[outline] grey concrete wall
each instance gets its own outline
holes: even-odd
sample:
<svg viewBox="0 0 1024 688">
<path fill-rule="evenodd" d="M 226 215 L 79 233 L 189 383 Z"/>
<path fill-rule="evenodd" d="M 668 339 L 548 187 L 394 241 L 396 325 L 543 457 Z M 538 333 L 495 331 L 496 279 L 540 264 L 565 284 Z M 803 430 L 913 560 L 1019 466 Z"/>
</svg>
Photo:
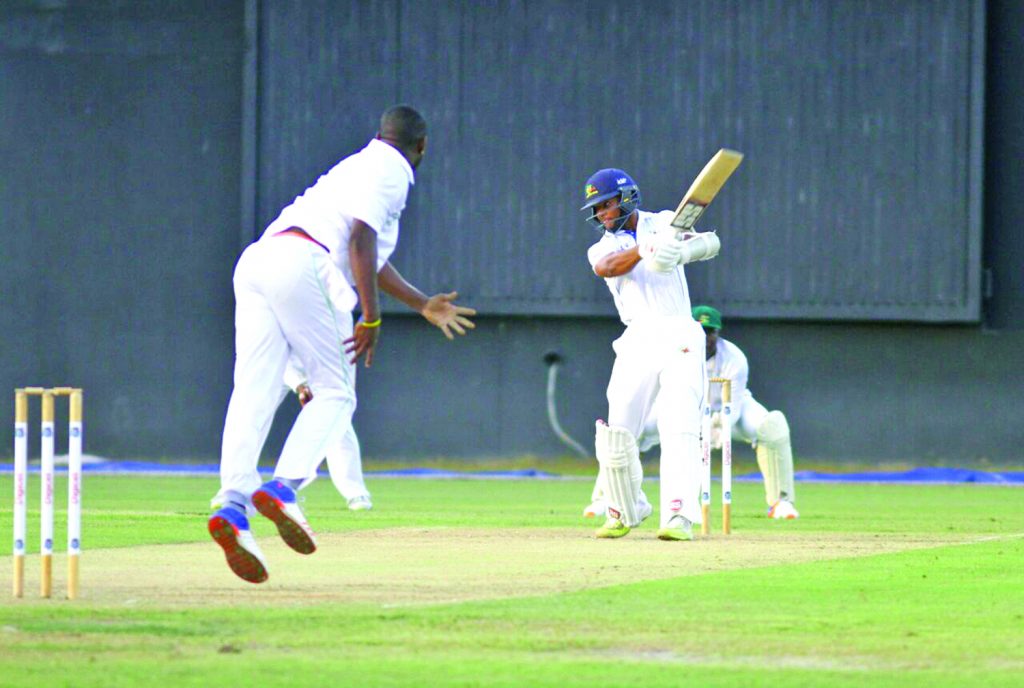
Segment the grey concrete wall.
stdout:
<svg viewBox="0 0 1024 688">
<path fill-rule="evenodd" d="M 22 2 L 0 6 L 0 234 L 0 395 L 21 384 L 72 384 L 86 387 L 87 451 L 115 457 L 167 457 L 215 460 L 232 375 L 231 278 L 243 218 L 271 212 L 341 153 L 296 133 L 241 123 L 259 99 L 243 92 L 247 49 L 243 3 Z M 1015 377 L 1024 356 L 1024 207 L 1018 190 L 1024 181 L 1024 117 L 1021 110 L 1024 4 L 1003 0 L 985 3 L 987 23 L 985 134 L 984 265 L 989 271 L 982 325 L 932 325 L 738 319 L 726 307 L 727 335 L 747 350 L 753 366 L 752 387 L 761 400 L 791 417 L 797 457 L 848 460 L 997 461 L 1021 463 L 1021 388 Z M 556 348 L 566 356 L 558 399 L 562 421 L 573 436 L 589 445 L 593 419 L 605 413 L 604 392 L 619 324 L 610 317 L 501 316 L 485 298 L 479 329 L 468 338 L 451 344 L 414 317 L 388 316 L 378 364 L 359 376 L 360 404 L 356 419 L 369 459 L 465 456 L 555 455 L 566 451 L 547 428 L 543 353 Z M 611 312 L 603 286 L 588 274 L 581 254 L 593 236 L 571 211 L 564 221 L 541 227 L 472 225 L 461 232 L 486 232 L 489 241 L 512 235 L 519 244 L 556 235 L 566 252 L 547 265 L 553 294 L 570 280 L 603 312 Z M 396 260 L 421 260 L 431 245 L 415 235 L 416 222 L 443 209 L 454 167 L 429 160 L 410 203 L 409 232 Z M 935 252 L 961 252 L 962 246 L 904 237 L 895 223 L 887 240 L 916 254 L 914 265 L 928 266 Z M 473 288 L 439 264 L 419 275 L 425 289 Z M 272 186 L 258 184 L 273 152 L 290 151 L 295 161 Z M 694 278 L 695 299 L 712 300 L 721 293 L 714 282 Z M 274 454 L 294 405 L 283 409 L 266 454 Z M 471 147 L 475 124 L 447 143 L 449 150 Z M 10 423 L 0 423 L 0 458 L 11 455 Z M 644 158 L 632 138 L 616 152 Z M 960 13 L 957 2 L 917 5 Z M 375 99 L 360 116 L 371 129 Z M 586 126 L 598 132 L 609 123 L 600 117 Z M 567 201 L 532 194 L 559 207 L 571 207 Z M 380 4 L 385 22 L 398 4 Z M 367 95 L 387 102 L 400 91 Z M 413 94 L 425 99 L 429 92 L 421 83 Z M 479 196 L 473 208 L 487 208 L 488 198 Z M 480 261 L 477 270 L 506 264 Z M 518 218 L 508 211 L 486 217 Z"/>
<path fill-rule="evenodd" d="M 480 306 L 499 314 L 595 315 L 603 313 L 604 295 L 584 274 L 565 269 L 587 246 L 578 211 L 586 178 L 600 167 L 621 167 L 638 179 L 648 209 L 673 208 L 704 164 L 719 147 L 739 148 L 747 157 L 701 224 L 721 229 L 731 248 L 692 278 L 737 314 L 760 317 L 978 322 L 979 318 L 981 127 L 984 3 L 980 0 L 794 2 L 787 0 L 744 2 L 650 0 L 627 7 L 617 0 L 572 1 L 260 3 L 258 223 L 262 226 L 334 161 L 365 144 L 382 109 L 400 99 L 421 107 L 431 126 L 431 144 L 403 223 L 408 229 L 396 252 L 410 277 L 428 282 L 454 278 Z"/>
<path fill-rule="evenodd" d="M 751 365 L 750 390 L 770 409 L 781 409 L 790 420 L 796 458 L 819 461 L 904 461 L 924 463 L 1024 463 L 1019 419 L 1024 417 L 1024 388 L 1015 380 L 1024 344 L 1024 332 L 995 332 L 949 326 L 747 322 L 727 320 L 723 335 L 744 349 Z M 590 449 L 595 419 L 606 416 L 605 390 L 614 357 L 610 344 L 623 328 L 613 319 L 519 318 L 484 318 L 469 337 L 450 343 L 420 319 L 392 317 L 384 324 L 380 353 L 373 367 L 358 374 L 359 403 L 355 423 L 368 459 L 411 459 L 450 456 L 472 457 L 573 454 L 551 431 L 546 414 L 546 368 L 542 359 L 547 350 L 559 350 L 565 358 L 559 373 L 558 414 L 566 431 Z M 285 427 L 298 406 L 288 400 L 268 445 L 268 455 L 280 448 Z"/>
<path fill-rule="evenodd" d="M 0 395 L 12 399 L 15 385 L 71 385 L 84 387 L 88 451 L 120 456 L 211 456 L 222 419 L 218 411 L 231 380 L 232 313 L 231 270 L 239 249 L 242 4 L 167 1 L 143 3 L 92 2 L 0 4 L 0 359 Z M 9 422 L 0 431 L 0 456 L 11 453 Z M 13 416 L 12 401 L 0 405 L 5 419 Z"/>
<path fill-rule="evenodd" d="M 1024 101 L 1024 70 L 1019 69 L 1024 53 L 1024 3 L 1007 0 L 993 0 L 988 3 L 988 31 L 985 160 L 985 264 L 988 269 L 986 283 L 989 296 L 986 306 L 986 322 L 989 328 L 1020 330 L 1024 325 L 1024 199 Z"/>
</svg>

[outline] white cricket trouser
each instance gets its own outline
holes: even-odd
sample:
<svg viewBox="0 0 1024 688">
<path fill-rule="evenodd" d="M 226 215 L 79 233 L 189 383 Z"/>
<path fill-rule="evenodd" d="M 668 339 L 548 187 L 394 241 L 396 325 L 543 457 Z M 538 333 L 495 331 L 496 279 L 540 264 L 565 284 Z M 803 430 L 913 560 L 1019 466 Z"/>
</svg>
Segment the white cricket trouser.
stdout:
<svg viewBox="0 0 1024 688">
<path fill-rule="evenodd" d="M 258 459 L 282 395 L 281 380 L 289 356 L 295 354 L 306 373 L 310 386 L 317 391 L 313 400 L 304 406 L 290 431 L 275 470 L 275 477 L 310 480 L 326 454 L 338 446 L 349 430 L 356 404 L 355 385 L 355 366 L 347 362 L 342 341 L 352 335 L 352 314 L 358 298 L 323 248 L 312 242 L 293 235 L 263 238 L 245 249 L 234 272 L 236 349 L 233 390 L 226 415 L 221 458 L 221 494 L 230 490 L 249 496 L 261 483 L 257 469 Z"/>
<path fill-rule="evenodd" d="M 752 444 L 756 442 L 758 429 L 768 414 L 768 410 L 753 397 L 749 389 L 745 389 L 742 401 L 734 402 L 734 412 L 737 420 L 732 427 L 732 438 Z M 656 407 L 647 419 L 644 430 L 639 442 L 642 451 L 647 451 L 660 442 L 658 430 L 659 412 Z"/>
<path fill-rule="evenodd" d="M 768 414 L 768 410 L 753 397 L 748 388 L 740 401 L 740 407 L 736 415 L 737 421 L 733 424 L 732 433 L 733 438 L 742 440 L 752 444 L 756 441 L 758 429 Z"/>
<path fill-rule="evenodd" d="M 340 494 L 347 500 L 360 496 L 370 496 L 365 484 L 361 464 L 361 450 L 355 430 L 350 426 L 348 431 L 342 439 L 340 445 L 328 449 L 326 457 L 330 478 Z"/>
<path fill-rule="evenodd" d="M 688 315 L 634 320 L 613 344 L 616 358 L 607 391 L 609 410 L 608 425 L 625 427 L 638 439 L 657 402 L 659 413 L 658 429 L 661 442 L 660 477 L 660 519 L 663 527 L 674 513 L 679 513 L 693 523 L 700 523 L 701 513 L 699 501 L 701 454 L 699 435 L 705 383 L 705 336 L 701 326 Z"/>
</svg>

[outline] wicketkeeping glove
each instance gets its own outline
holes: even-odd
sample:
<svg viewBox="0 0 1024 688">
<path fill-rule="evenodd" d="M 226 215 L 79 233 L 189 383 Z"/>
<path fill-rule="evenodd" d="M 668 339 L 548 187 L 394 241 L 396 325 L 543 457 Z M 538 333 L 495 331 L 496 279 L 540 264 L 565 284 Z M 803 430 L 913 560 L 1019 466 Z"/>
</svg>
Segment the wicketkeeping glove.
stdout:
<svg viewBox="0 0 1024 688">
<path fill-rule="evenodd" d="M 720 411 L 712 412 L 711 419 L 711 428 L 710 445 L 713 450 L 722 450 L 722 416 Z"/>
</svg>

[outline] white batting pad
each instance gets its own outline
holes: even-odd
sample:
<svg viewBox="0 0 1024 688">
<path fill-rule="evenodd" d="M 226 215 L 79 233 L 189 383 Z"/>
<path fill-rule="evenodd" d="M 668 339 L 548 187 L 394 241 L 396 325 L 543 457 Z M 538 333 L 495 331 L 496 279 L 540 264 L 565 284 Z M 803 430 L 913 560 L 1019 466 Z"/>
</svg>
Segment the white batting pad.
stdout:
<svg viewBox="0 0 1024 688">
<path fill-rule="evenodd" d="M 636 441 L 632 434 L 625 428 L 607 425 L 600 421 L 596 422 L 595 447 L 597 459 L 600 464 L 603 478 L 603 489 L 609 504 L 609 508 L 619 512 L 621 522 L 630 527 L 638 525 L 641 521 L 638 508 L 638 501 L 643 474 Z"/>
<path fill-rule="evenodd" d="M 605 480 L 604 481 L 605 470 L 601 467 L 592 490 L 591 502 L 597 502 L 606 500 L 606 494 L 604 490 Z M 641 505 L 649 504 L 649 500 L 644 491 L 640 488 L 637 502 Z M 642 446 L 639 451 L 646 451 Z"/>
<path fill-rule="evenodd" d="M 766 500 L 769 505 L 774 505 L 781 497 L 791 501 L 795 499 L 792 450 L 788 423 L 783 413 L 777 410 L 769 412 L 758 428 L 756 454 L 758 465 L 764 477 Z"/>
</svg>

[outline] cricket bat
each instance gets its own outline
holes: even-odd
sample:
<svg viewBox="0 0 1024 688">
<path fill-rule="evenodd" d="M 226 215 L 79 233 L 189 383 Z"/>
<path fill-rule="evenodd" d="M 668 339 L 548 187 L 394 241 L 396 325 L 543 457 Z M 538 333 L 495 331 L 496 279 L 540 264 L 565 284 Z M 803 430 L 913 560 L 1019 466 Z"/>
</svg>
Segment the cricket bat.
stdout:
<svg viewBox="0 0 1024 688">
<path fill-rule="evenodd" d="M 693 231 L 694 226 L 705 210 L 743 159 L 743 154 L 729 149 L 721 149 L 711 159 L 696 178 L 677 207 L 675 216 L 670 224 L 677 228 L 679 233 Z"/>
</svg>

